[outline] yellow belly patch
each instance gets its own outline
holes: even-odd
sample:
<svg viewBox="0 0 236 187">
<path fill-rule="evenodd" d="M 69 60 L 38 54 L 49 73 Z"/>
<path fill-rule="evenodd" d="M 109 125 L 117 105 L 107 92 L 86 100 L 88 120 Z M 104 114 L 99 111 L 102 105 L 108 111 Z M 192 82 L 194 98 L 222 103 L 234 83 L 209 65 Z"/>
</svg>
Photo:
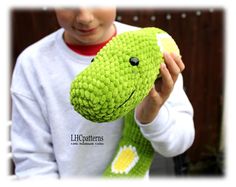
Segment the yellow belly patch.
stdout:
<svg viewBox="0 0 236 187">
<path fill-rule="evenodd" d="M 123 174 L 123 173 L 127 174 L 136 164 L 137 163 L 139 158 L 137 153 L 136 148 L 130 145 L 129 146 L 125 146 L 121 147 L 117 155 L 112 163 L 112 167 L 111 168 L 113 173 L 118 173 Z"/>
</svg>

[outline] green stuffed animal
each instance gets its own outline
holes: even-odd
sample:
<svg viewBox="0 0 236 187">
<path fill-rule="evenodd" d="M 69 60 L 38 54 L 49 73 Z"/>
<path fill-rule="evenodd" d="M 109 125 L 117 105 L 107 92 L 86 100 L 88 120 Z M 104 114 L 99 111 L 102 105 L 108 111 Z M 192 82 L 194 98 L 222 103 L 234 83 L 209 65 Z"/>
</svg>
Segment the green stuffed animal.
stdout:
<svg viewBox="0 0 236 187">
<path fill-rule="evenodd" d="M 154 82 L 160 75 L 160 64 L 164 62 L 163 55 L 163 51 L 172 52 L 179 54 L 179 50 L 175 42 L 170 35 L 160 29 L 151 27 L 123 33 L 115 37 L 105 46 L 101 49 L 88 67 L 74 79 L 71 85 L 70 97 L 71 103 L 76 111 L 89 120 L 95 122 L 106 122 L 115 120 L 124 116 L 124 127 L 122 136 L 116 151 L 115 156 L 105 171 L 103 176 L 115 176 L 140 177 L 145 175 L 151 164 L 154 152 L 150 142 L 144 138 L 137 125 L 134 120 L 134 115 L 133 110 L 144 98 L 149 92 L 153 86 Z"/>
</svg>

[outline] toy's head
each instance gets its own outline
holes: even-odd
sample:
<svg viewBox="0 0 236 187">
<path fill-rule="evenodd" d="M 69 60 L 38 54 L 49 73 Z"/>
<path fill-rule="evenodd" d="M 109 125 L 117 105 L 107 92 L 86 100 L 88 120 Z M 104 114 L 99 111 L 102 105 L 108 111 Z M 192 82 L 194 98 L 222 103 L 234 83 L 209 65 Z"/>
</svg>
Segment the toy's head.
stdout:
<svg viewBox="0 0 236 187">
<path fill-rule="evenodd" d="M 75 78 L 71 85 L 70 99 L 74 109 L 87 119 L 96 122 L 103 122 L 112 121 L 127 114 L 131 110 L 139 103 L 143 100 L 153 86 L 155 80 L 159 75 L 159 71 L 160 65 L 163 61 L 163 51 L 172 51 L 176 53 L 180 53 L 173 39 L 165 32 L 156 28 L 146 28 L 135 31 L 126 32 L 115 37 L 104 47 L 100 51 L 94 59 L 89 67 L 87 68 Z"/>
</svg>

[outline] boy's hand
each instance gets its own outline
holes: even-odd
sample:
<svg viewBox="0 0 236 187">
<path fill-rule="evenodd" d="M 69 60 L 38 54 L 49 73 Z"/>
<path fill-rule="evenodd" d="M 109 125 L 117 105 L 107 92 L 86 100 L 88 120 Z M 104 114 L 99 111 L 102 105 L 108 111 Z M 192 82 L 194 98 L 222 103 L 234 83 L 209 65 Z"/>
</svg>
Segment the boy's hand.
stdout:
<svg viewBox="0 0 236 187">
<path fill-rule="evenodd" d="M 168 53 L 164 53 L 164 57 L 165 63 L 161 64 L 160 70 L 161 76 L 162 78 L 156 80 L 154 87 L 153 87 L 149 93 L 144 99 L 138 106 L 136 111 L 137 113 L 137 118 L 142 124 L 146 124 L 149 123 L 154 120 L 160 109 L 164 103 L 168 98 L 173 89 L 175 83 L 177 79 L 179 74 L 183 71 L 185 67 L 183 61 L 182 63 L 181 57 L 173 53 L 169 54 Z"/>
</svg>

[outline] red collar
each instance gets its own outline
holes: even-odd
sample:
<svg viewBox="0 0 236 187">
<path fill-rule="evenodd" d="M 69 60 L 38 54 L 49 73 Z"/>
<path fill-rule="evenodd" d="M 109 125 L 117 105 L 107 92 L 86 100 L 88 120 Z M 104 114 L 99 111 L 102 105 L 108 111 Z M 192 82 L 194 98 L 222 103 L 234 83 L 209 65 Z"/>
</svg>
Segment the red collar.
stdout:
<svg viewBox="0 0 236 187">
<path fill-rule="evenodd" d="M 93 45 L 75 45 L 66 43 L 69 48 L 75 52 L 82 55 L 89 56 L 95 56 L 101 48 L 105 46 L 115 35 L 116 37 L 117 32 L 115 30 L 115 32 L 109 39 L 102 43 Z"/>
</svg>

